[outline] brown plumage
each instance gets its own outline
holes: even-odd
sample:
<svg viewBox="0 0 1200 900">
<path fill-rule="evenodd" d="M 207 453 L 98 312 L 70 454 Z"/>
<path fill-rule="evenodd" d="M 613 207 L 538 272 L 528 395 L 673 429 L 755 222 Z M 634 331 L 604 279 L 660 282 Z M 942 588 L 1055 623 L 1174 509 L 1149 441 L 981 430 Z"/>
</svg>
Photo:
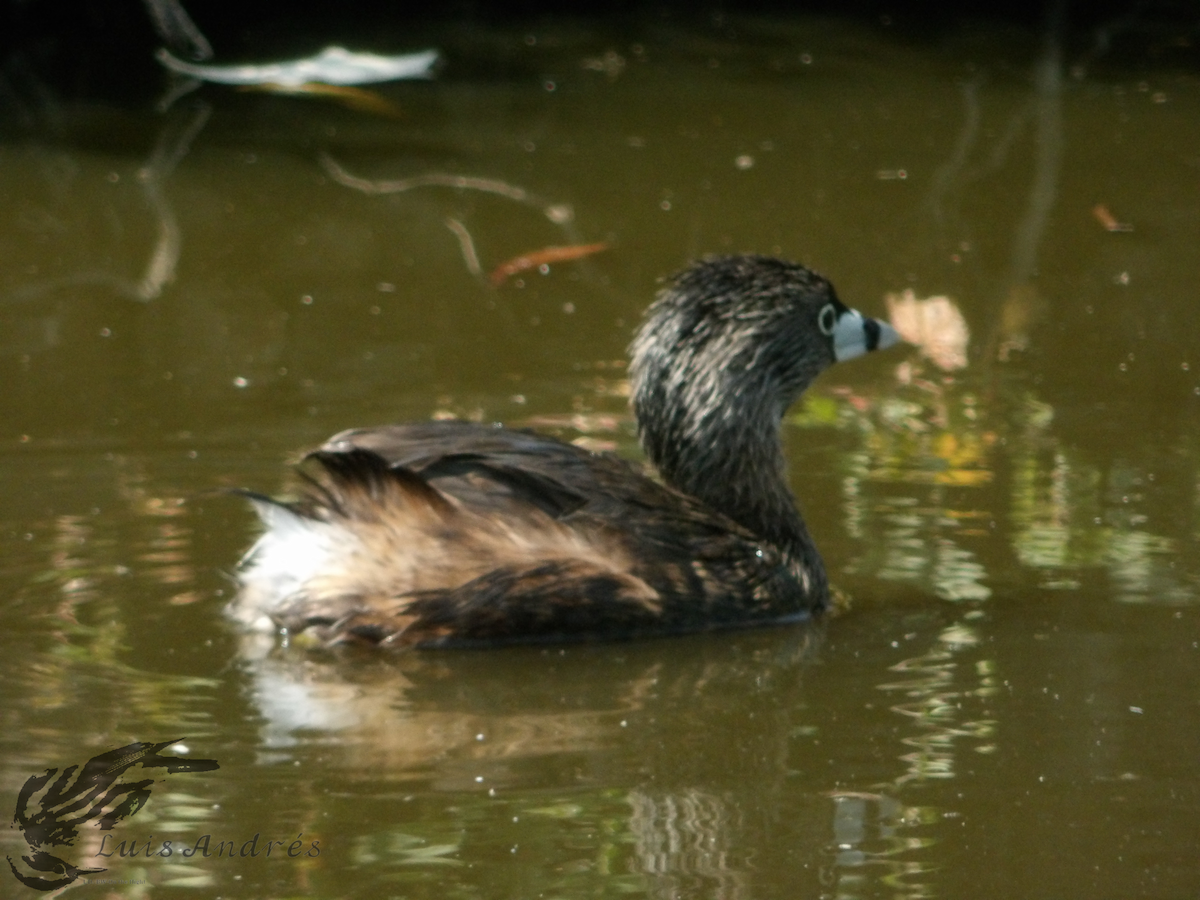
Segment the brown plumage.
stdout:
<svg viewBox="0 0 1200 900">
<path fill-rule="evenodd" d="M 396 647 L 486 645 L 523 641 L 621 638 L 796 620 L 818 612 L 829 602 L 825 569 L 787 488 L 779 431 L 782 414 L 817 374 L 834 361 L 895 343 L 892 329 L 842 306 L 828 282 L 800 266 L 759 256 L 705 259 L 679 274 L 655 301 L 631 346 L 633 401 L 643 447 L 667 484 L 648 478 L 619 457 L 585 450 L 535 433 L 460 422 L 433 422 L 344 431 L 306 458 L 302 499 L 288 504 L 248 493 L 267 529 L 240 566 L 241 592 L 230 613 L 249 624 L 309 633 L 323 643 L 362 642 Z"/>
</svg>

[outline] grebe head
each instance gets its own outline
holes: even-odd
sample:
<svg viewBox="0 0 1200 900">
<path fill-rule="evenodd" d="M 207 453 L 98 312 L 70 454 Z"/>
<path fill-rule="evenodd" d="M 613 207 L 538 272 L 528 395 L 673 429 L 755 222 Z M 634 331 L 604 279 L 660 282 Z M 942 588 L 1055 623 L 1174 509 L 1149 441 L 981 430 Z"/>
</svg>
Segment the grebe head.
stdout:
<svg viewBox="0 0 1200 900">
<path fill-rule="evenodd" d="M 643 448 L 669 483 L 719 509 L 756 532 L 785 546 L 808 540 L 784 478 L 779 428 L 785 410 L 823 370 L 833 363 L 896 344 L 899 338 L 891 327 L 844 306 L 827 280 L 800 265 L 756 255 L 702 259 L 673 278 L 650 308 L 630 347 L 633 404 Z"/>
</svg>

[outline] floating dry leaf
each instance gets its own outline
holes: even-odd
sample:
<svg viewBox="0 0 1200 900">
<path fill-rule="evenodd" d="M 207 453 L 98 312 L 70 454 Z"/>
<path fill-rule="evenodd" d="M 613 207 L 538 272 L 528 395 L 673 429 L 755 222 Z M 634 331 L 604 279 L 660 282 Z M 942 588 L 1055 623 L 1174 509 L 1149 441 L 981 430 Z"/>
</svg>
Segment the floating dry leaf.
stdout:
<svg viewBox="0 0 1200 900">
<path fill-rule="evenodd" d="M 965 319 L 953 301 L 944 295 L 918 299 L 910 289 L 900 294 L 889 294 L 886 298 L 890 322 L 904 340 L 919 347 L 922 353 L 941 369 L 948 372 L 967 366 L 967 350 L 970 334 Z"/>
<path fill-rule="evenodd" d="M 436 50 L 391 56 L 351 52 L 341 47 L 329 46 L 313 57 L 276 63 L 233 65 L 210 65 L 186 62 L 175 57 L 167 49 L 159 49 L 155 54 L 160 63 L 173 71 L 206 81 L 233 85 L 272 84 L 296 87 L 313 81 L 333 85 L 354 85 L 406 79 L 431 77 L 440 54 Z"/>
</svg>

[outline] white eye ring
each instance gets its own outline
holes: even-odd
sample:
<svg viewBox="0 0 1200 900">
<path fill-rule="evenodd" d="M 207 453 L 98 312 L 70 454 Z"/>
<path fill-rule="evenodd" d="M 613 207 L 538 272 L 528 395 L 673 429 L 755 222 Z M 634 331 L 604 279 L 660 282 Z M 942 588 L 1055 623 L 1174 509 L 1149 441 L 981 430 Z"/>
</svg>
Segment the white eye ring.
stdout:
<svg viewBox="0 0 1200 900">
<path fill-rule="evenodd" d="M 818 315 L 818 325 L 820 330 L 824 335 L 828 336 L 832 334 L 836 324 L 837 315 L 833 304 L 826 304 L 821 310 Z"/>
</svg>

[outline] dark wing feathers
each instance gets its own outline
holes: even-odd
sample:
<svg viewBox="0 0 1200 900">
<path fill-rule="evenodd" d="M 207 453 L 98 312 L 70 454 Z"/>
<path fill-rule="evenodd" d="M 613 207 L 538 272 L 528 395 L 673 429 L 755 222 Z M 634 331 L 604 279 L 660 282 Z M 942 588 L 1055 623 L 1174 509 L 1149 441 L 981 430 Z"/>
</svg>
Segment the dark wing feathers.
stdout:
<svg viewBox="0 0 1200 900">
<path fill-rule="evenodd" d="M 507 464 L 494 462 L 479 453 L 456 453 L 441 457 L 419 468 L 421 476 L 429 481 L 437 481 L 440 488 L 444 479 L 476 478 L 491 483 L 492 493 L 497 489 L 508 489 L 511 500 L 530 504 L 555 519 L 561 519 L 583 507 L 588 499 L 577 491 L 567 488 L 560 482 L 543 474 Z M 451 493 L 457 493 L 448 485 L 441 489 Z"/>
<path fill-rule="evenodd" d="M 568 446 L 528 430 L 493 428 L 469 422 L 455 421 L 410 423 L 344 431 L 329 439 L 321 449 L 340 452 L 356 447 L 374 451 L 394 465 L 413 467 L 447 455 L 464 452 L 487 454 L 514 452 L 519 454 L 543 452 L 547 445 Z"/>
<path fill-rule="evenodd" d="M 313 504 L 324 507 L 344 518 L 370 520 L 376 517 L 387 501 L 403 497 L 404 501 L 444 517 L 451 515 L 455 509 L 440 492 L 431 486 L 424 477 L 405 468 L 392 466 L 384 459 L 372 451 L 354 448 L 341 453 L 318 449 L 307 455 L 304 461 L 318 464 L 324 477 L 313 476 L 302 469 L 301 473 L 309 489 L 308 500 Z"/>
<path fill-rule="evenodd" d="M 613 524 L 635 528 L 640 520 L 660 522 L 691 533 L 706 529 L 713 535 L 733 533 L 751 541 L 755 536 L 728 518 L 710 510 L 691 497 L 653 481 L 628 461 L 609 453 L 596 453 L 526 430 L 494 428 L 467 422 L 446 421 L 397 425 L 343 432 L 328 441 L 322 450 L 342 453 L 357 449 L 371 450 L 395 467 L 407 468 L 437 482 L 437 488 L 469 505 L 473 500 L 490 509 L 507 499 L 532 504 L 558 519 L 576 513 L 612 518 Z M 451 473 L 475 475 L 473 485 L 465 478 L 456 483 Z M 491 494 L 486 502 L 479 492 Z"/>
<path fill-rule="evenodd" d="M 455 510 L 448 497 L 477 512 L 505 512 L 520 514 L 522 508 L 532 507 L 555 519 L 562 519 L 585 506 L 589 498 L 550 475 L 518 464 L 525 460 L 493 459 L 481 452 L 458 452 L 401 462 L 392 461 L 374 449 L 352 446 L 342 450 L 319 449 L 308 454 L 304 461 L 319 466 L 317 474 L 301 469 L 305 498 L 301 511 L 319 518 L 324 510 L 345 518 L 369 519 L 377 515 L 383 503 L 401 493 L 406 500 L 446 516 Z"/>
</svg>

